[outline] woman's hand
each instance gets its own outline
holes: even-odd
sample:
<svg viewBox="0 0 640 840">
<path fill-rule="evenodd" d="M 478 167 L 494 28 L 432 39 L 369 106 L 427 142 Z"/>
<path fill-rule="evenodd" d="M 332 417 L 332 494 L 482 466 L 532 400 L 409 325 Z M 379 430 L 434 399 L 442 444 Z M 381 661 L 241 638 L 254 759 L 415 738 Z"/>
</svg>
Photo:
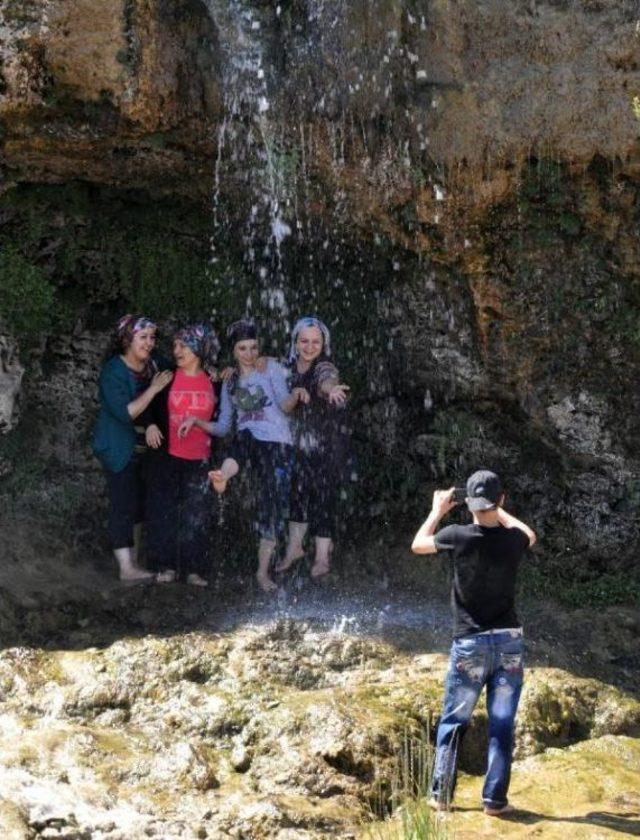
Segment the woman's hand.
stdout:
<svg viewBox="0 0 640 840">
<path fill-rule="evenodd" d="M 267 369 L 268 363 L 271 361 L 277 361 L 272 357 L 264 356 L 260 356 L 256 361 L 256 365 L 255 365 L 257 372 L 261 373 L 265 373 Z"/>
<path fill-rule="evenodd" d="M 151 424 L 146 428 L 145 435 L 145 439 L 148 446 L 154 449 L 160 448 L 163 440 L 163 435 L 157 424 Z"/>
<path fill-rule="evenodd" d="M 310 400 L 310 394 L 305 388 L 301 387 L 296 388 L 292 389 L 291 394 L 295 399 L 297 403 L 309 404 Z"/>
<path fill-rule="evenodd" d="M 187 436 L 187 435 L 195 424 L 198 419 L 189 415 L 182 423 L 179 427 L 177 433 L 179 438 L 183 438 Z"/>
<path fill-rule="evenodd" d="M 148 387 L 135 399 L 127 404 L 126 408 L 130 418 L 134 420 L 144 412 L 153 400 L 171 381 L 173 377 L 173 373 L 169 370 L 165 370 L 154 375 Z"/>
<path fill-rule="evenodd" d="M 349 386 L 342 384 L 336 384 L 331 387 L 327 394 L 327 398 L 330 404 L 337 406 L 341 406 L 345 404 L 348 396 L 347 392 L 350 390 Z"/>
<path fill-rule="evenodd" d="M 149 387 L 156 394 L 160 393 L 172 380 L 173 376 L 173 372 L 169 370 L 165 370 L 155 374 L 152 379 L 151 383 Z"/>
<path fill-rule="evenodd" d="M 236 369 L 232 366 L 225 367 L 220 373 L 218 378 L 225 383 L 229 381 L 235 373 Z"/>
</svg>

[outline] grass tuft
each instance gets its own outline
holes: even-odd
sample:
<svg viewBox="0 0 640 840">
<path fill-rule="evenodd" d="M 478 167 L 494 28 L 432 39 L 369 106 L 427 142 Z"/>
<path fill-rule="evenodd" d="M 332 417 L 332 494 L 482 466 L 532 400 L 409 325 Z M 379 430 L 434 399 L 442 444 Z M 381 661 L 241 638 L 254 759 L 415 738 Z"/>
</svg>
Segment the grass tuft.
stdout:
<svg viewBox="0 0 640 840">
<path fill-rule="evenodd" d="M 450 831 L 442 819 L 442 814 L 431 809 L 428 803 L 433 762 L 433 750 L 427 729 L 417 732 L 405 732 L 398 747 L 397 757 L 391 779 L 381 779 L 378 795 L 372 804 L 373 821 L 366 825 L 363 834 L 365 840 L 447 840 Z"/>
</svg>

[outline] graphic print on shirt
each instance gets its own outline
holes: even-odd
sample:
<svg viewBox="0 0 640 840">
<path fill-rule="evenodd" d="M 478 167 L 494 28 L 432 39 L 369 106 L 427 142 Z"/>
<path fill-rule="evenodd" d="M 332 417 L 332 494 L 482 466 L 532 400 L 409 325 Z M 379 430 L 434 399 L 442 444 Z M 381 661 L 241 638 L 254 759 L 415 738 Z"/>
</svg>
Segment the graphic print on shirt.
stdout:
<svg viewBox="0 0 640 840">
<path fill-rule="evenodd" d="M 213 396 L 211 391 L 191 390 L 180 390 L 173 388 L 169 393 L 168 397 L 169 419 L 171 424 L 178 426 L 183 422 L 185 418 L 191 415 L 200 415 L 204 412 L 212 411 L 213 405 Z"/>
<path fill-rule="evenodd" d="M 244 413 L 243 422 L 248 421 L 259 421 L 265 419 L 264 408 L 273 404 L 260 385 L 252 386 L 242 386 L 238 385 L 234 395 L 234 402 L 237 408 Z"/>
</svg>

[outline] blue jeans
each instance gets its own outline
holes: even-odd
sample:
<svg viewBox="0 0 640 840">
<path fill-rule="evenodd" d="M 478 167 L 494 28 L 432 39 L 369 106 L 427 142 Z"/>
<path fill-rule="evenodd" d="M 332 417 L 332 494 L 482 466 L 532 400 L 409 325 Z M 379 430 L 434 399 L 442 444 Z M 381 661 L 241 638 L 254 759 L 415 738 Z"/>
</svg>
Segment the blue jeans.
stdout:
<svg viewBox="0 0 640 840">
<path fill-rule="evenodd" d="M 485 805 L 495 808 L 506 806 L 512 758 L 515 719 L 523 681 L 523 636 L 508 630 L 488 634 L 475 634 L 458 638 L 453 641 L 445 689 L 444 707 L 437 731 L 436 754 L 432 783 L 432 796 L 439 801 L 450 803 L 455 790 L 457 757 L 461 741 L 483 687 L 487 686 L 487 708 L 489 720 L 489 740 L 487 769 L 482 796 Z"/>
</svg>

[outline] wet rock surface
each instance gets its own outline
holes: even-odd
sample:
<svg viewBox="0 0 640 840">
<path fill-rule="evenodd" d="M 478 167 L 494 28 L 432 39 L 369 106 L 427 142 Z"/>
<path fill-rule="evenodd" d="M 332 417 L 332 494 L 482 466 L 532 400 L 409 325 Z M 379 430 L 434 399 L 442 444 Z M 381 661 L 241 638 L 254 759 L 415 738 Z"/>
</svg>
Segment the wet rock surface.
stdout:
<svg viewBox="0 0 640 840">
<path fill-rule="evenodd" d="M 17 424 L 19 415 L 18 408 L 18 400 L 24 369 L 20 362 L 17 344 L 15 338 L 9 334 L 2 332 L 2 325 L 0 321 L 0 434 L 7 433 Z M 0 478 L 10 469 L 10 465 L 0 457 Z"/>
<path fill-rule="evenodd" d="M 238 593 L 193 593 L 180 586 L 123 591 L 98 576 L 104 595 L 99 601 L 85 592 L 86 604 L 58 603 L 48 636 L 7 647 L 0 653 L 0 763 L 3 785 L 0 821 L 6 836 L 137 838 L 154 837 L 312 838 L 361 836 L 375 808 L 384 807 L 399 771 L 403 740 L 416 736 L 425 748 L 434 731 L 441 701 L 449 628 L 446 604 L 438 600 L 380 596 L 380 592 L 324 589 L 318 596 L 303 590 L 281 606 Z M 527 680 L 519 715 L 513 797 L 526 812 L 519 826 L 581 818 L 585 827 L 600 827 L 597 816 L 580 811 L 589 762 L 607 765 L 608 782 L 591 795 L 592 810 L 611 810 L 610 819 L 624 825 L 640 771 L 634 757 L 640 728 L 640 671 L 629 667 L 626 688 L 611 683 L 605 654 L 587 664 L 568 635 L 549 647 L 533 621 L 547 606 L 531 603 L 524 622 L 530 624 Z M 486 717 L 479 707 L 462 750 L 461 812 L 449 817 L 461 831 L 484 831 L 483 817 L 468 812 L 478 783 L 472 774 L 482 773 Z M 607 616 L 591 619 L 576 613 L 565 618 L 577 637 L 590 621 L 596 634 L 606 625 Z M 561 771 L 576 779 L 576 797 L 571 810 L 556 785 Z M 43 611 L 42 596 L 32 592 L 31 610 Z M 143 627 L 136 618 L 144 604 L 149 613 Z M 25 633 L 34 634 L 35 621 L 24 621 Z M 638 621 L 637 613 L 627 612 L 626 624 Z M 556 837 L 544 824 L 541 836 Z M 611 642 L 625 649 L 625 637 Z M 566 660 L 553 659 L 559 649 Z"/>
</svg>

